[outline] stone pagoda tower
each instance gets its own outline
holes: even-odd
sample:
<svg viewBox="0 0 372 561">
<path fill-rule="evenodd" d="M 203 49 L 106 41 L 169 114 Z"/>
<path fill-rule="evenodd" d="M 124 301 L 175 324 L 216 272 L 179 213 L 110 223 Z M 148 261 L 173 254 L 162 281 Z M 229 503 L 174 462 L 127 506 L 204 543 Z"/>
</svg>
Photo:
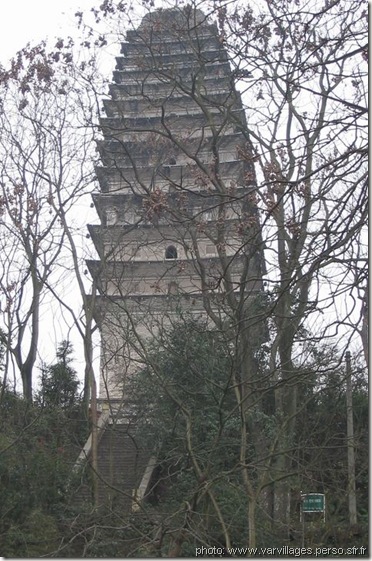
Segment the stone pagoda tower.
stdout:
<svg viewBox="0 0 372 561">
<path fill-rule="evenodd" d="M 248 142 L 245 136 L 245 118 L 240 97 L 234 86 L 234 75 L 216 28 L 199 9 L 176 8 L 152 12 L 144 17 L 138 29 L 129 31 L 118 58 L 109 97 L 104 104 L 106 115 L 101 121 L 103 139 L 99 145 L 102 164 L 96 170 L 101 190 L 93 198 L 102 224 L 89 227 L 100 260 L 88 262 L 91 274 L 97 280 L 99 293 L 96 315 L 102 338 L 102 372 L 100 386 L 100 399 L 115 404 L 116 411 L 126 400 L 126 381 L 145 361 L 143 342 L 157 336 L 163 327 L 184 316 L 205 317 L 215 326 L 236 322 L 250 298 L 262 290 L 261 254 L 258 219 L 255 204 L 255 180 Z"/>
</svg>

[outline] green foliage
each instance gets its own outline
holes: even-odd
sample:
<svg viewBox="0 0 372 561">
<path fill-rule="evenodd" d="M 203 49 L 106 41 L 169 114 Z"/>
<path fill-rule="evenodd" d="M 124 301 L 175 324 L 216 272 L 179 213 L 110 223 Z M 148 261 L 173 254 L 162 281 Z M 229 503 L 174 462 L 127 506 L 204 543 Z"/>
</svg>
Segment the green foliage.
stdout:
<svg viewBox="0 0 372 561">
<path fill-rule="evenodd" d="M 243 483 L 240 459 L 242 425 L 237 401 L 234 373 L 235 364 L 232 349 L 217 331 L 207 331 L 207 325 L 191 320 L 187 323 L 180 323 L 163 335 L 162 340 L 153 343 L 148 356 L 148 366 L 131 382 L 131 396 L 136 406 L 136 420 L 144 445 L 150 449 L 156 449 L 159 465 L 155 483 L 146 508 L 162 517 L 163 523 L 169 530 L 162 543 L 162 553 L 170 550 L 172 537 L 186 525 L 187 530 L 182 546 L 182 554 L 192 556 L 195 546 L 205 544 L 222 546 L 224 542 L 220 519 L 208 493 L 212 492 L 233 544 L 238 547 L 246 545 L 248 497 Z M 347 522 L 347 492 L 346 411 L 343 367 L 338 366 L 336 350 L 318 345 L 303 368 L 297 371 L 298 413 L 294 439 L 285 443 L 292 460 L 293 472 L 289 482 L 292 498 L 292 522 L 295 529 L 299 523 L 299 491 L 327 493 L 327 516 L 339 525 Z M 358 470 L 357 485 L 359 520 L 364 521 L 366 510 L 368 468 L 366 451 L 367 443 L 368 393 L 358 382 L 354 390 L 354 419 Z M 249 409 L 249 429 L 261 435 L 262 442 L 274 442 L 283 425 L 283 420 L 273 411 L 257 404 Z M 268 485 L 257 500 L 257 537 L 262 546 L 282 545 L 283 536 L 276 536 L 269 509 L 272 488 Z M 253 482 L 260 455 L 248 433 L 246 456 Z M 329 535 L 324 532 L 318 542 L 328 544 Z"/>
<path fill-rule="evenodd" d="M 49 405 L 40 400 L 33 406 L 7 389 L 1 403 L 0 434 L 0 549 L 5 556 L 14 557 L 48 556 L 69 557 L 140 557 L 168 555 L 177 537 L 182 536 L 181 555 L 194 556 L 196 546 L 204 545 L 222 547 L 224 543 L 221 521 L 212 500 L 213 495 L 234 547 L 246 546 L 248 498 L 243 486 L 239 456 L 241 433 L 241 420 L 237 409 L 233 375 L 234 359 L 229 346 L 217 332 L 208 331 L 205 324 L 194 321 L 177 326 L 163 335 L 161 342 L 153 343 L 148 358 L 148 366 L 132 382 L 131 389 L 140 441 L 151 450 L 157 448 L 158 466 L 151 491 L 143 510 L 131 516 L 118 510 L 89 512 L 79 505 L 71 506 L 75 491 L 70 470 L 87 435 L 83 433 L 78 400 L 69 407 L 66 399 L 58 406 L 48 393 Z M 302 416 L 297 424 L 294 468 L 298 470 L 298 490 L 327 491 L 327 525 L 314 532 L 314 544 L 328 544 L 347 523 L 346 491 L 345 398 L 343 369 L 330 369 L 328 377 L 317 384 L 317 367 L 314 363 L 298 388 L 301 393 Z M 367 444 L 368 395 L 361 376 L 354 388 L 355 430 L 357 446 L 357 484 L 359 519 L 366 526 L 367 514 L 368 458 L 365 452 Z M 268 415 L 257 407 L 252 409 L 250 418 L 253 427 L 260 427 L 263 437 L 274 439 L 278 427 L 275 415 Z M 263 508 L 257 512 L 258 538 L 261 546 L 283 545 L 272 529 Z M 248 456 L 255 462 L 255 449 L 251 445 Z M 294 504 L 294 521 L 299 516 Z"/>
<path fill-rule="evenodd" d="M 306 492 L 326 492 L 328 527 L 344 529 L 341 533 L 345 536 L 345 529 L 349 525 L 348 494 L 347 437 L 346 416 L 345 372 L 343 366 L 339 365 L 328 369 L 327 376 L 321 383 L 314 383 L 307 391 L 302 410 L 301 419 L 297 424 L 296 438 L 298 449 L 294 457 L 294 462 L 299 474 L 298 481 L 298 489 Z M 353 375 L 353 397 L 354 437 L 356 468 L 356 486 L 358 517 L 359 523 L 365 524 L 368 498 L 368 448 L 369 444 L 368 431 L 368 394 L 364 375 Z M 322 362 L 318 356 L 318 369 Z"/>
<path fill-rule="evenodd" d="M 4 537 L 2 545 L 2 553 L 8 557 L 33 557 L 50 556 L 50 553 L 58 549 L 60 539 L 60 535 L 56 521 L 54 517 L 44 513 L 37 509 L 30 512 L 23 524 L 18 525 L 16 524 L 11 525 Z"/>
<path fill-rule="evenodd" d="M 182 550 L 183 554 L 191 554 L 196 543 L 222 544 L 223 540 L 220 522 L 213 506 L 208 489 L 215 494 L 224 519 L 231 520 L 231 532 L 237 544 L 243 539 L 246 515 L 247 499 L 241 488 L 239 461 L 241 422 L 237 406 L 233 376 L 234 360 L 228 345 L 217 331 L 209 331 L 205 323 L 192 320 L 186 323 L 180 323 L 163 335 L 162 341 L 151 348 L 148 359 L 149 366 L 136 377 L 131 386 L 131 397 L 136 405 L 136 418 L 144 445 L 157 450 L 159 462 L 158 484 L 153 492 L 152 501 L 156 510 L 166 513 L 173 512 L 170 524 L 172 529 L 182 526 L 188 508 L 190 509 L 189 532 L 193 537 L 186 540 Z"/>
<path fill-rule="evenodd" d="M 68 341 L 62 341 L 58 348 L 56 355 L 58 360 L 56 364 L 47 366 L 43 365 L 41 379 L 41 389 L 37 396 L 38 402 L 47 407 L 67 407 L 71 408 L 77 400 L 77 391 L 79 386 L 79 382 L 76 375 L 76 371 L 71 366 L 71 355 L 73 351 L 72 344 Z"/>
<path fill-rule="evenodd" d="M 137 407 L 139 423 L 143 425 L 143 433 L 148 426 L 153 427 L 151 440 L 154 444 L 154 433 L 157 444 L 164 449 L 169 446 L 170 451 L 175 445 L 187 454 L 184 444 L 184 438 L 187 424 L 191 429 L 191 438 L 194 449 L 198 451 L 199 460 L 205 455 L 205 463 L 210 459 L 211 447 L 216 446 L 214 456 L 219 457 L 218 447 L 222 437 L 234 432 L 233 426 L 237 420 L 231 375 L 232 371 L 232 360 L 229 356 L 227 347 L 217 333 L 207 331 L 202 323 L 191 322 L 176 326 L 170 333 L 165 335 L 160 346 L 151 350 L 149 357 L 149 367 L 140 373 L 133 382 L 131 390 Z"/>
<path fill-rule="evenodd" d="M 45 555 L 57 548 L 61 538 L 59 529 L 60 519 L 67 507 L 69 498 L 73 492 L 72 479 L 72 467 L 87 436 L 86 425 L 83 415 L 83 410 L 76 395 L 75 373 L 70 365 L 69 353 L 64 357 L 59 355 L 57 365 L 48 367 L 50 375 L 40 393 L 45 399 L 38 401 L 33 405 L 10 390 L 5 389 L 0 406 L 0 550 L 4 556 L 27 557 L 35 557 Z M 64 360 L 65 374 L 64 382 L 72 380 L 71 384 L 64 384 L 62 398 L 59 404 L 50 390 L 57 388 L 58 376 Z M 53 380 L 56 384 L 47 384 Z"/>
</svg>

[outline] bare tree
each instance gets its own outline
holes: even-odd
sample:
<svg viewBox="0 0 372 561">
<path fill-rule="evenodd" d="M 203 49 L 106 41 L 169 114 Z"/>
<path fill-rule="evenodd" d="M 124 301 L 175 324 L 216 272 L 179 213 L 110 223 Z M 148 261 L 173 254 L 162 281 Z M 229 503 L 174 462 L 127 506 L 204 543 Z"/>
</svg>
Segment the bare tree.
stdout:
<svg viewBox="0 0 372 561">
<path fill-rule="evenodd" d="M 334 317 L 327 323 L 318 319 L 319 339 L 331 337 L 346 325 L 352 328 L 353 319 L 354 266 L 349 254 L 357 255 L 358 268 L 365 266 L 365 251 L 363 247 L 367 215 L 367 180 L 365 159 L 367 151 L 365 70 L 366 54 L 366 7 L 358 3 L 349 3 L 347 11 L 339 1 L 332 5 L 315 2 L 310 10 L 299 3 L 292 7 L 288 2 L 268 3 L 261 14 L 251 7 L 240 11 L 230 6 L 219 9 L 220 29 L 223 39 L 231 49 L 248 107 L 248 126 L 243 130 L 253 144 L 260 169 L 258 194 L 261 200 L 269 289 L 273 297 L 272 315 L 275 334 L 271 349 L 271 373 L 280 383 L 276 396 L 276 409 L 288 420 L 285 440 L 290 443 L 295 426 L 298 407 L 297 387 L 298 365 L 296 343 L 301 341 L 301 327 L 310 326 L 317 313 L 327 310 Z M 291 471 L 288 457 L 283 454 L 278 457 L 278 478 Z M 285 511 L 289 512 L 289 494 L 278 498 L 278 515 L 282 520 Z M 349 294 L 348 307 L 341 311 L 341 295 Z M 349 337 L 345 331 L 343 350 L 347 347 Z"/>
<path fill-rule="evenodd" d="M 84 207 L 89 208 L 89 194 L 93 188 L 94 176 L 91 162 L 94 157 L 93 140 L 93 116 L 97 110 L 94 88 L 86 89 L 95 70 L 92 60 L 87 72 L 87 60 L 81 64 L 73 59 L 73 42 L 61 40 L 49 51 L 45 44 L 23 49 L 1 75 L 1 212 L 2 255 L 1 284 L 6 300 L 3 305 L 4 336 L 8 357 L 15 360 L 15 373 L 20 372 L 22 379 L 24 396 L 32 400 L 33 372 L 40 345 L 40 326 L 48 305 L 55 310 L 60 306 L 69 313 L 70 319 L 65 314 L 66 330 L 74 326 L 83 338 L 87 366 L 85 390 L 86 402 L 89 398 L 89 385 L 92 385 L 92 348 L 91 334 L 94 328 L 90 310 L 94 302 L 88 303 L 90 284 L 84 276 L 85 264 L 82 244 L 85 212 Z M 79 296 L 71 297 L 71 286 Z M 81 320 L 81 304 L 84 304 L 83 316 Z"/>
</svg>

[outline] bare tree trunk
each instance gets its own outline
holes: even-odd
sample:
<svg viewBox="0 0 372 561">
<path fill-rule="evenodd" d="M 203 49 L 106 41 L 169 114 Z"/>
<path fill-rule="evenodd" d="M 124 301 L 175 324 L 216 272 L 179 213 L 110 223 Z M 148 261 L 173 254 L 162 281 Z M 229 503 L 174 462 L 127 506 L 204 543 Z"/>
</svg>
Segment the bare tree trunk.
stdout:
<svg viewBox="0 0 372 561">
<path fill-rule="evenodd" d="M 353 528 L 357 523 L 356 485 L 355 474 L 355 460 L 354 439 L 353 416 L 352 391 L 352 383 L 351 356 L 348 350 L 345 355 L 346 367 L 346 396 L 347 418 L 347 445 L 348 467 L 348 492 L 349 514 L 349 523 Z"/>
<path fill-rule="evenodd" d="M 365 359 L 368 368 L 369 360 L 369 346 L 368 323 L 368 302 L 369 298 L 368 293 L 368 287 L 364 290 L 364 295 L 362 299 L 362 323 L 360 333 L 361 338 L 362 342 Z"/>
</svg>

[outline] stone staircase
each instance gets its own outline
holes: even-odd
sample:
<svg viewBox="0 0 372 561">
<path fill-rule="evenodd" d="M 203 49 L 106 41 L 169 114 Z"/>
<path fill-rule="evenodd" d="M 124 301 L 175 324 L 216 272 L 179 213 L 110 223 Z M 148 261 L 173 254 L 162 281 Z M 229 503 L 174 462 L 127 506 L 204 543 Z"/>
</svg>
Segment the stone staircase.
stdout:
<svg viewBox="0 0 372 561">
<path fill-rule="evenodd" d="M 127 423 L 114 423 L 108 418 L 101 418 L 99 425 L 98 458 L 99 493 L 99 505 L 112 509 L 120 508 L 121 512 L 131 513 L 139 509 L 141 501 L 145 496 L 156 462 L 151 450 L 147 450 L 141 447 L 134 427 Z M 89 461 L 91 454 L 91 441 L 90 438 L 80 455 L 74 469 L 76 473 L 80 473 L 81 481 L 78 494 L 74 502 L 79 505 L 92 503 L 92 474 Z"/>
</svg>

